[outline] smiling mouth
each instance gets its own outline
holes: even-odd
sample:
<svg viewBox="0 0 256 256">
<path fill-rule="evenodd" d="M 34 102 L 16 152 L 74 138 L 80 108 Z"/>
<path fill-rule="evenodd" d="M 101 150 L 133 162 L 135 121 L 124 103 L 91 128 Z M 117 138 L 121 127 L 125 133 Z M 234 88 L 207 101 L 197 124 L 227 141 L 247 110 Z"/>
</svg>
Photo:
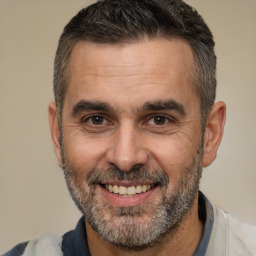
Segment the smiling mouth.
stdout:
<svg viewBox="0 0 256 256">
<path fill-rule="evenodd" d="M 148 185 L 141 185 L 131 186 L 125 187 L 127 186 L 121 186 L 113 184 L 105 184 L 103 185 L 102 185 L 105 189 L 111 193 L 116 194 L 122 196 L 134 196 L 138 194 L 141 194 L 147 192 L 156 186 L 156 184 Z"/>
</svg>

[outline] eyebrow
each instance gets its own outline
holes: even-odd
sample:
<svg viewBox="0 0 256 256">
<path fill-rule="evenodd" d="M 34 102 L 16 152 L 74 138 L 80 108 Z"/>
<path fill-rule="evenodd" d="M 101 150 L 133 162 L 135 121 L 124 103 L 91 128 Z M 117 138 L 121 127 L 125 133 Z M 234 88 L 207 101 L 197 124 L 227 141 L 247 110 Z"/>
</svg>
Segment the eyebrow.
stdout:
<svg viewBox="0 0 256 256">
<path fill-rule="evenodd" d="M 99 111 L 105 111 L 107 112 L 112 110 L 113 108 L 107 103 L 100 102 L 96 101 L 92 101 L 82 100 L 75 105 L 74 106 L 72 110 L 72 116 L 74 117 L 78 115 L 78 114 L 83 112 L 92 110 Z"/>
<path fill-rule="evenodd" d="M 174 100 L 167 100 L 163 101 L 161 100 L 157 100 L 159 101 L 148 102 L 144 103 L 141 108 L 138 108 L 142 111 L 154 111 L 169 110 L 173 110 L 181 114 L 181 115 L 185 115 L 185 111 L 183 105 Z M 74 117 L 83 112 L 95 110 L 93 111 L 115 112 L 114 111 L 113 107 L 109 104 L 104 102 L 94 101 L 82 100 L 75 104 L 72 110 L 72 116 Z"/>
<path fill-rule="evenodd" d="M 184 116 L 186 114 L 184 108 L 182 104 L 177 102 L 178 101 L 172 100 L 167 100 L 163 101 L 159 100 L 161 101 L 147 102 L 144 105 L 143 103 L 142 110 L 145 111 L 152 111 L 169 110 L 173 110 L 179 113 Z"/>
</svg>

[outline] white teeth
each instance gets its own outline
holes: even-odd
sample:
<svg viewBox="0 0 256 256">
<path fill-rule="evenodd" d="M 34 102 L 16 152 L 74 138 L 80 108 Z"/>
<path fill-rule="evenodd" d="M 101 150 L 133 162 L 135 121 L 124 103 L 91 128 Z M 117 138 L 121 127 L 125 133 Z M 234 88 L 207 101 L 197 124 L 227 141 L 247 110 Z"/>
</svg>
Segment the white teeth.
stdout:
<svg viewBox="0 0 256 256">
<path fill-rule="evenodd" d="M 114 190 L 112 185 L 109 185 L 108 188 L 110 192 L 113 192 Z"/>
<path fill-rule="evenodd" d="M 113 185 L 113 192 L 115 193 L 119 193 L 119 189 L 117 185 Z"/>
<path fill-rule="evenodd" d="M 136 186 L 136 193 L 141 193 L 142 191 L 142 186 Z"/>
<path fill-rule="evenodd" d="M 140 185 L 127 187 L 114 185 L 105 185 L 105 187 L 109 192 L 122 195 L 129 195 L 129 196 L 142 193 L 149 191 L 152 187 L 151 185 Z"/>
<path fill-rule="evenodd" d="M 127 191 L 126 187 L 120 186 L 119 189 L 119 194 L 124 195 L 125 195 Z"/>
<path fill-rule="evenodd" d="M 132 186 L 127 188 L 127 193 L 128 195 L 132 195 L 136 194 L 136 191 L 135 186 Z"/>
</svg>

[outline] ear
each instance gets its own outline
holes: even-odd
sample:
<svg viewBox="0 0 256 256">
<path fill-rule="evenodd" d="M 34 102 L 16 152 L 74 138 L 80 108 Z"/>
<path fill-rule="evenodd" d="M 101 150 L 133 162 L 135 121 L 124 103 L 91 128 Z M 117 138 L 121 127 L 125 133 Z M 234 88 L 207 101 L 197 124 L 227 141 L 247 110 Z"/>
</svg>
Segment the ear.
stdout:
<svg viewBox="0 0 256 256">
<path fill-rule="evenodd" d="M 207 119 L 204 136 L 204 152 L 203 163 L 203 167 L 207 167 L 208 166 L 213 162 L 216 157 L 218 148 L 220 144 L 223 134 L 226 117 L 226 106 L 224 102 L 218 102 L 213 105 L 212 109 L 209 114 Z"/>
<path fill-rule="evenodd" d="M 62 158 L 61 154 L 60 137 L 60 128 L 58 120 L 57 110 L 55 102 L 51 102 L 48 107 L 49 123 L 50 126 L 51 136 L 54 148 L 57 158 L 58 162 L 60 167 L 62 167 Z"/>
</svg>

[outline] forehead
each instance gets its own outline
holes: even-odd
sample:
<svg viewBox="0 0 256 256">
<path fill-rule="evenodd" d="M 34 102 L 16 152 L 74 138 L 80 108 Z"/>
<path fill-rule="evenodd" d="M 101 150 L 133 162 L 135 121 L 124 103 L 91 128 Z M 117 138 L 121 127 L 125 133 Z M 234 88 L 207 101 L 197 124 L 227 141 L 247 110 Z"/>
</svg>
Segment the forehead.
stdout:
<svg viewBox="0 0 256 256">
<path fill-rule="evenodd" d="M 93 69 L 100 73 L 108 74 L 107 71 L 111 69 L 111 73 L 115 71 L 112 69 L 116 67 L 116 73 L 119 74 L 118 69 L 122 69 L 123 72 L 128 71 L 127 75 L 134 70 L 141 67 L 145 70 L 151 71 L 150 69 L 154 70 L 157 66 L 162 69 L 162 72 L 169 73 L 173 71 L 172 67 L 182 65 L 185 71 L 190 70 L 193 62 L 193 54 L 190 46 L 185 40 L 173 38 L 174 39 L 160 39 L 140 41 L 134 43 L 128 44 L 115 45 L 97 44 L 85 41 L 80 41 L 76 43 L 71 54 L 70 67 L 72 71 L 85 68 L 87 69 L 82 71 L 88 73 Z"/>
<path fill-rule="evenodd" d="M 89 97 L 94 100 L 101 100 L 110 96 L 113 97 L 125 98 L 130 97 L 130 99 L 143 98 L 148 101 L 153 100 L 160 100 L 160 98 L 171 93 L 179 97 L 186 99 L 186 95 L 192 94 L 192 86 L 193 54 L 191 48 L 188 43 L 180 39 L 158 39 L 156 40 L 147 40 L 125 45 L 100 45 L 83 41 L 78 42 L 73 49 L 70 60 L 68 85 L 66 95 L 71 96 L 73 100 L 81 100 Z M 159 96 L 159 99 L 155 98 Z"/>
</svg>

